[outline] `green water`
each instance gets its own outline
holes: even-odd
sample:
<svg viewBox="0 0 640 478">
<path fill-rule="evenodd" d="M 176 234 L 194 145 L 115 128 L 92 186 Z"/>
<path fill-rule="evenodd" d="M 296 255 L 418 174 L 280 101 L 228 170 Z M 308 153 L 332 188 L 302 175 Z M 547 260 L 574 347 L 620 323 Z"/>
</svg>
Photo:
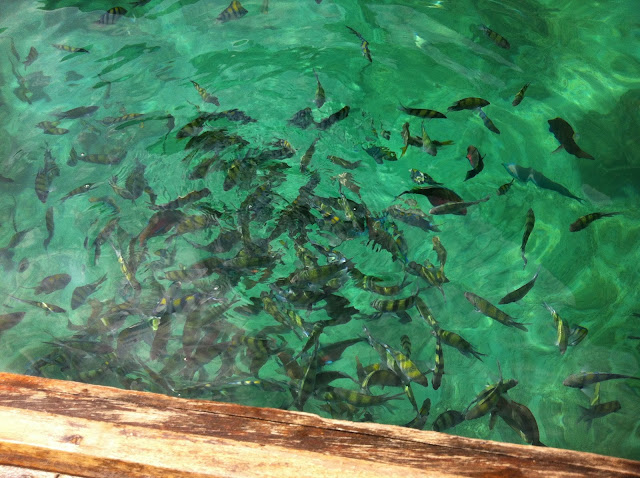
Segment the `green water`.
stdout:
<svg viewBox="0 0 640 478">
<path fill-rule="evenodd" d="M 503 398 L 525 405 L 536 419 L 542 444 L 640 460 L 640 381 L 614 379 L 600 384 L 600 403 L 619 400 L 620 410 L 587 423 L 577 421 L 596 393 L 593 386 L 580 390 L 563 386 L 566 376 L 588 370 L 640 376 L 640 331 L 638 280 L 640 170 L 636 159 L 640 126 L 640 13 L 634 0 L 614 2 L 468 1 L 271 1 L 265 15 L 262 0 L 245 1 L 246 16 L 221 24 L 215 18 L 229 5 L 223 1 L 153 0 L 141 8 L 122 4 L 130 11 L 113 25 L 95 25 L 112 2 L 47 1 L 0 4 L 0 49 L 1 175 L 14 181 L 0 183 L 0 242 L 3 273 L 1 314 L 25 312 L 24 319 L 0 335 L 1 370 L 254 405 L 295 409 L 301 380 L 288 378 L 277 354 L 256 352 L 239 337 L 265 337 L 296 355 L 308 342 L 302 328 L 282 326 L 262 308 L 260 296 L 264 291 L 282 310 L 296 310 L 306 323 L 352 317 L 327 326 L 319 337 L 319 348 L 350 338 L 364 337 L 364 324 L 378 341 L 400 351 L 403 334 L 411 338 L 411 358 L 424 373 L 434 368 L 436 340 L 415 307 L 409 309 L 410 324 L 389 313 L 377 318 L 371 301 L 386 298 L 357 287 L 354 271 L 340 270 L 333 295 L 347 299 L 329 316 L 326 296 L 296 309 L 273 289 L 303 267 L 292 245 L 295 236 L 323 266 L 341 253 L 360 271 L 406 287 L 391 299 L 411 296 L 417 289 L 441 328 L 460 334 L 484 355 L 481 361 L 443 345 L 445 371 L 440 389 L 412 384 L 418 408 L 428 397 L 432 403 L 425 430 L 447 409 L 464 412 L 485 386 L 503 378 L 519 381 Z M 407 261 L 439 263 L 431 241 L 436 234 L 447 251 L 443 294 L 387 252 L 367 245 L 368 231 L 358 231 L 332 198 L 341 198 L 335 175 L 348 171 L 361 188 L 359 196 L 345 187 L 341 191 L 374 221 L 389 207 L 411 197 L 425 213 L 432 207 L 425 196 L 397 194 L 412 188 L 409 168 L 421 169 L 469 202 L 490 195 L 490 201 L 469 207 L 466 215 L 433 216 L 441 232 L 427 232 L 387 216 L 383 223 L 389 233 L 394 222 L 408 246 Z M 176 230 L 130 245 L 153 217 L 146 192 L 133 202 L 117 195 L 108 182 L 115 175 L 121 189 L 138 162 L 146 166 L 144 177 L 161 205 L 205 186 L 213 194 L 180 209 L 184 214 L 205 216 L 204 204 L 220 212 L 217 224 L 164 241 Z M 250 144 L 224 148 L 204 179 L 188 179 L 196 165 L 214 153 L 199 151 L 185 162 L 187 138 L 178 141 L 176 132 L 203 113 L 235 108 L 258 120 L 244 124 L 223 119 L 203 124 L 205 131 L 224 127 Z M 328 386 L 311 387 L 304 411 L 342 418 L 404 425 L 417 416 L 407 397 L 355 411 L 326 411 Z M 448 118 L 424 122 L 431 140 L 454 140 L 434 157 L 412 145 L 401 159 L 378 164 L 361 149 L 376 144 L 401 155 L 403 122 L 409 121 L 412 135 L 421 135 L 421 120 L 398 111 L 398 104 L 442 111 Z M 530 280 L 539 268 L 536 285 L 521 301 L 498 307 L 527 326 L 528 332 L 504 326 L 476 312 L 463 293 L 471 291 L 495 304 L 508 292 Z M 287 139 L 296 151 L 291 157 L 264 162 L 248 180 L 225 191 L 223 185 L 232 160 L 267 150 L 276 139 Z M 164 276 L 165 271 L 186 269 L 211 255 L 226 261 L 241 253 L 277 258 L 243 270 L 228 264 L 176 289 Z M 532 167 L 585 201 L 581 202 L 518 180 L 506 195 L 496 196 L 497 187 L 512 180 L 501 163 Z M 464 436 L 523 443 L 523 439 L 500 418 L 490 430 L 488 414 L 446 431 Z M 365 340 L 347 348 L 339 359 L 316 369 L 342 371 L 357 380 L 356 357 L 364 366 L 381 362 L 381 357 Z M 592 161 L 561 152 L 546 120 L 558 117 L 565 119 L 576 132 L 579 146 L 596 158 Z M 541 303 L 548 302 L 566 322 L 588 328 L 587 338 L 561 355 L 552 317 Z M 222 231 L 239 230 L 248 202 L 259 216 L 249 216 L 249 232 L 226 252 L 209 254 L 186 241 L 207 245 Z M 103 243 L 98 263 L 94 263 L 94 239 L 113 217 L 119 222 L 109 241 L 121 251 L 141 288 L 136 292 L 127 281 L 109 242 Z M 272 232 L 314 171 L 320 184 L 298 201 L 311 208 L 267 244 Z M 309 106 L 317 123 L 348 104 L 349 116 L 325 130 L 293 127 L 286 122 L 298 111 Z M 68 134 L 46 136 L 36 123 L 56 120 L 52 113 L 92 104 L 100 107 L 93 115 L 59 122 Z M 48 146 L 59 168 L 43 205 L 33 187 Z M 483 109 L 502 133 L 488 131 L 475 111 L 446 112 L 448 106 L 465 97 L 481 97 L 492 103 Z M 185 357 L 185 323 L 196 322 L 195 342 L 216 357 L 194 368 Z M 67 164 L 72 146 L 79 155 L 127 151 L 119 165 Z M 171 314 L 154 310 L 164 295 L 174 299 L 199 292 L 199 304 Z M 89 299 L 99 311 L 86 304 L 71 310 L 72 291 L 107 274 L 107 279 Z M 68 273 L 72 282 L 48 296 L 33 290 L 45 276 Z M 486 156 L 484 170 L 470 181 L 463 181 L 470 167 L 465 155 L 470 144 Z M 569 232 L 571 222 L 595 211 L 624 213 L 596 221 L 580 232 Z M 536 223 L 526 246 L 527 265 L 524 270 L 520 250 L 528 208 L 535 212 Z M 509 40 L 511 49 L 501 49 L 477 29 L 483 23 Z M 62 306 L 67 313 L 53 315 L 8 296 Z M 104 125 L 99 120 L 131 113 L 146 114 L 128 124 Z M 45 212 L 52 206 L 56 230 L 46 251 Z M 315 69 L 326 93 L 326 103 L 319 109 L 314 105 Z M 370 44 L 372 64 L 361 54 L 359 39 L 344 26 L 355 28 Z M 220 107 L 202 101 L 190 79 L 220 99 Z M 362 163 L 350 172 L 327 160 L 327 154 Z M 313 345 L 296 360 L 304 372 L 315 364 Z M 33 45 L 40 54 L 26 69 L 11 52 L 11 38 L 22 63 Z M 300 160 L 316 137 L 318 141 L 307 172 L 300 172 Z M 86 183 L 96 183 L 93 190 L 61 202 L 63 195 Z M 318 203 L 332 204 L 337 226 L 323 219 Z M 242 202 L 267 182 L 273 187 L 258 201 Z M 358 391 L 361 385 L 343 377 L 330 385 Z M 128 315 L 106 314 L 109 307 L 129 301 Z M 402 393 L 402 387 L 370 387 L 373 395 Z M 237 300 L 222 317 L 210 319 L 213 308 Z M 70 54 L 50 44 L 84 47 L 91 52 Z M 102 343 L 82 352 L 71 337 Z M 530 81 L 522 104 L 512 107 L 513 96 Z M 105 196 L 113 199 L 120 212 L 91 199 Z M 328 259 L 310 243 L 336 248 Z M 176 254 L 163 262 L 155 252 L 167 247 Z M 7 249 L 16 231 L 27 231 L 20 242 Z M 139 332 L 125 342 L 123 332 L 136 325 Z M 238 385 L 233 382 L 259 379 L 262 385 Z M 258 308 L 244 311 L 251 298 L 258 298 Z M 175 116 L 175 128 L 168 132 L 167 115 Z M 306 287 L 317 293 L 328 286 L 322 283 Z"/>
</svg>

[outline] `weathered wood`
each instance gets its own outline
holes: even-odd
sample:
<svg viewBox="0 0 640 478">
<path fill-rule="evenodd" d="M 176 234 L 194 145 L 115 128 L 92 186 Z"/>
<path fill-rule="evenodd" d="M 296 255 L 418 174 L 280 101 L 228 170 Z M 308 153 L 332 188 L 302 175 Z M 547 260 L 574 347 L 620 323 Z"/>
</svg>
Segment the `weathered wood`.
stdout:
<svg viewBox="0 0 640 478">
<path fill-rule="evenodd" d="M 411 430 L 400 427 L 324 419 L 311 414 L 196 400 L 189 400 L 141 392 L 9 374 L 0 374 L 0 464 L 92 477 L 154 476 L 173 477 L 251 476 L 299 478 L 302 469 L 305 476 L 323 477 L 342 475 L 346 472 L 355 477 L 371 477 L 383 473 L 395 476 L 456 476 L 640 476 L 640 462 L 579 452 L 470 439 L 441 433 Z"/>
</svg>

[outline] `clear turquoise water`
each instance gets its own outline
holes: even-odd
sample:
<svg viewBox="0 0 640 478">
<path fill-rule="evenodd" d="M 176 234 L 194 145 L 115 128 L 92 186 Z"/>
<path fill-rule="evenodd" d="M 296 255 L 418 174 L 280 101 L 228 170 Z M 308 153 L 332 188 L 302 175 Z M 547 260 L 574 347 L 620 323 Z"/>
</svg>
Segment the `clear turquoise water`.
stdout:
<svg viewBox="0 0 640 478">
<path fill-rule="evenodd" d="M 114 214 L 88 198 L 110 196 L 119 207 L 119 227 L 110 239 L 130 262 L 129 241 L 141 232 L 153 214 L 145 193 L 133 203 L 117 196 L 107 182 L 115 175 L 121 188 L 138 160 L 146 166 L 145 178 L 161 204 L 206 186 L 213 194 L 203 202 L 222 212 L 225 229 L 239 226 L 238 208 L 270 175 L 269 164 L 287 163 L 286 181 L 274 182 L 271 217 L 250 223 L 252 242 L 269 237 L 283 211 L 310 177 L 298 165 L 314 138 L 319 138 L 309 169 L 321 175 L 314 196 L 338 198 L 338 184 L 331 177 L 346 171 L 325 159 L 328 154 L 363 163 L 351 172 L 361 188 L 361 198 L 345 188 L 344 193 L 379 218 L 399 193 L 414 187 L 408 169 L 420 168 L 470 202 L 491 194 L 491 200 L 469 208 L 467 216 L 435 216 L 439 237 L 448 253 L 444 296 L 389 255 L 366 246 L 368 232 L 338 238 L 314 211 L 314 223 L 305 227 L 311 241 L 335 247 L 365 273 L 384 278 L 386 284 L 408 283 L 398 297 L 406 297 L 418 289 L 442 328 L 459 333 L 486 356 L 480 362 L 444 345 L 445 374 L 440 389 L 412 384 L 418 406 L 428 397 L 432 405 L 425 429 L 446 409 L 464 411 L 485 386 L 505 377 L 519 380 L 506 397 L 531 409 L 545 445 L 640 459 L 639 381 L 613 380 L 600 384 L 600 402 L 619 400 L 622 409 L 587 424 L 577 421 L 594 394 L 593 386 L 582 391 L 561 385 L 566 376 L 585 370 L 640 375 L 639 324 L 638 263 L 640 172 L 636 159 L 640 126 L 639 12 L 634 1 L 607 2 L 461 1 L 420 2 L 270 1 L 268 13 L 261 13 L 262 0 L 242 2 L 249 14 L 226 24 L 215 22 L 226 2 L 155 0 L 130 10 L 111 27 L 94 24 L 113 3 L 68 1 L 4 2 L 0 6 L 0 85 L 2 175 L 14 181 L 0 183 L 0 247 L 6 247 L 16 231 L 29 230 L 20 243 L 3 251 L 2 314 L 25 311 L 23 320 L 0 335 L 1 370 L 293 410 L 300 380 L 289 380 L 277 356 L 270 355 L 256 373 L 247 364 L 255 355 L 247 346 L 227 344 L 235 334 L 270 337 L 296 353 L 307 342 L 260 309 L 246 316 L 235 308 L 267 291 L 282 309 L 293 307 L 278 300 L 269 285 L 302 267 L 288 232 L 271 241 L 269 254 L 282 257 L 268 268 L 273 275 L 260 279 L 265 269 L 210 275 L 184 286 L 178 297 L 198 290 L 213 298 L 191 311 L 203 321 L 201 340 L 212 339 L 206 314 L 216 305 L 238 300 L 215 324 L 221 335 L 211 341 L 223 352 L 192 377 L 184 373 L 183 336 L 187 312 L 171 313 L 166 348 L 151 349 L 156 332 L 150 326 L 126 350 L 116 339 L 127 326 L 151 323 L 155 306 L 170 286 L 162 271 L 187 268 L 211 254 L 195 249 L 186 239 L 205 245 L 219 235 L 219 225 L 171 239 L 175 259 L 149 268 L 171 232 L 150 239 L 135 273 L 142 292 L 132 292 L 108 243 L 96 265 L 91 244 Z M 435 341 L 430 328 L 413 307 L 409 324 L 390 314 L 375 319 L 371 301 L 382 297 L 358 288 L 345 271 L 336 293 L 360 311 L 347 323 L 326 327 L 320 338 L 320 347 L 363 335 L 364 324 L 378 340 L 400 350 L 400 336 L 409 335 L 413 359 L 423 372 L 434 366 Z M 378 165 L 360 147 L 378 143 L 401 155 L 401 125 L 409 120 L 412 134 L 420 134 L 420 120 L 397 111 L 398 103 L 444 111 L 455 101 L 472 95 L 489 100 L 485 111 L 502 133 L 492 134 L 473 111 L 453 112 L 425 124 L 431 139 L 455 141 L 432 157 L 414 146 L 399 160 Z M 199 109 L 210 112 L 239 108 L 258 122 L 243 124 L 222 119 L 205 124 L 205 130 L 223 127 L 250 142 L 242 151 L 229 147 L 205 179 L 188 179 L 194 166 L 212 153 L 199 153 L 188 163 L 182 161 L 188 139 L 177 140 L 176 131 L 197 117 Z M 297 151 L 291 158 L 264 164 L 251 184 L 223 191 L 228 163 L 252 147 L 264 151 L 277 138 L 287 139 Z M 540 267 L 539 279 L 524 300 L 500 308 L 528 326 L 528 332 L 505 327 L 475 311 L 463 294 L 470 290 L 496 304 L 503 295 L 529 280 Z M 108 330 L 87 304 L 71 311 L 72 290 L 106 275 L 108 280 L 90 297 L 109 306 L 133 300 L 132 314 Z M 581 202 L 518 181 L 505 196 L 494 195 L 497 188 L 511 179 L 501 164 L 512 162 L 534 168 L 586 200 Z M 417 415 L 407 398 L 336 417 L 404 425 Z M 447 432 L 465 436 L 524 443 L 502 419 L 490 430 L 488 416 L 463 422 Z M 546 121 L 557 116 L 567 120 L 578 134 L 577 143 L 596 158 L 594 162 L 559 151 Z M 584 341 L 560 355 L 552 319 L 541 303 L 550 303 L 565 320 L 590 330 Z M 431 234 L 396 220 L 408 245 L 408 261 L 437 263 Z M 381 359 L 365 341 L 347 348 L 340 359 L 318 370 L 339 370 L 356 379 L 356 357 L 366 366 Z M 44 135 L 34 124 L 55 119 L 50 113 L 88 105 L 100 106 L 95 115 L 60 122 L 70 133 L 59 136 Z M 288 126 L 293 113 L 310 106 L 316 122 L 349 104 L 350 115 L 325 131 Z M 34 184 L 47 144 L 60 169 L 45 205 L 35 195 Z M 125 148 L 127 155 L 119 165 L 66 164 L 71 148 L 90 155 Z M 63 289 L 44 296 L 29 288 L 55 272 L 70 274 L 71 282 Z M 115 352 L 79 352 L 65 344 L 75 333 L 115 348 Z M 484 171 L 464 183 L 469 144 L 486 154 Z M 568 224 L 594 211 L 623 211 L 572 234 Z M 525 250 L 529 263 L 523 271 L 520 248 L 527 209 L 534 209 L 537 221 Z M 119 129 L 101 124 L 102 117 L 145 112 L 145 120 Z M 328 319 L 323 300 L 296 310 L 308 324 Z M 477 30 L 482 23 L 508 38 L 512 49 L 503 51 Z M 321 388 L 304 404 L 304 411 L 329 416 Z M 8 296 L 64 306 L 66 314 L 50 314 Z M 45 211 L 53 206 L 56 233 L 45 251 Z M 201 100 L 189 80 L 196 81 L 220 99 L 220 108 Z M 359 41 L 345 26 L 355 28 L 370 42 L 372 64 L 362 56 Z M 319 109 L 313 104 L 316 68 L 328 101 Z M 11 37 L 22 62 L 33 45 L 40 55 L 27 69 L 11 54 Z M 52 42 L 87 48 L 91 53 L 71 55 L 51 47 Z M 67 192 L 90 181 L 97 189 L 61 202 Z M 257 379 L 276 382 L 278 390 L 232 382 Z M 532 83 L 519 107 L 510 105 L 516 92 L 527 82 Z M 228 252 L 214 255 L 227 260 L 246 247 L 241 240 Z M 373 386 L 372 394 L 401 393 L 401 388 Z M 359 390 L 357 383 L 341 378 L 331 385 Z M 166 137 L 166 115 L 174 115 L 176 127 Z M 140 363 L 172 382 L 171 388 L 148 372 Z M 425 213 L 431 206 L 425 197 L 413 196 Z M 306 370 L 313 347 L 297 361 Z M 389 141 L 371 131 L 372 120 L 377 131 L 391 131 Z M 192 205 L 180 209 L 187 214 L 203 214 Z M 237 276 L 229 291 L 224 287 L 230 274 Z M 30 265 L 21 273 L 17 265 L 26 257 Z M 307 243 L 322 265 L 327 260 Z M 20 96 L 20 77 L 29 92 Z M 344 225 L 344 211 L 335 211 Z"/>
</svg>

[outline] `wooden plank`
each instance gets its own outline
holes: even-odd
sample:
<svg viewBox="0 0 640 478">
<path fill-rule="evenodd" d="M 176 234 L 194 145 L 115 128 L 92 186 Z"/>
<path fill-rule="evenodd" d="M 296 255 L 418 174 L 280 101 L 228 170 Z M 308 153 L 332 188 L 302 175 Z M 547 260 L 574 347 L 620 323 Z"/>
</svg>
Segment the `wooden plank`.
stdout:
<svg viewBox="0 0 640 478">
<path fill-rule="evenodd" d="M 11 466 L 0 465 L 0 478 L 81 478 L 81 477 L 64 474 L 43 471 Z"/>
<path fill-rule="evenodd" d="M 317 477 L 342 475 L 346 471 L 355 477 L 379 476 L 381 471 L 398 476 L 424 476 L 427 469 L 430 476 L 482 475 L 507 476 L 640 476 L 640 462 L 558 449 L 526 446 L 471 439 L 444 434 L 369 423 L 365 424 L 326 419 L 311 414 L 171 397 L 141 392 L 0 373 L 0 464 L 94 477 L 127 476 L 199 477 L 228 476 L 300 477 L 300 471 Z"/>
</svg>

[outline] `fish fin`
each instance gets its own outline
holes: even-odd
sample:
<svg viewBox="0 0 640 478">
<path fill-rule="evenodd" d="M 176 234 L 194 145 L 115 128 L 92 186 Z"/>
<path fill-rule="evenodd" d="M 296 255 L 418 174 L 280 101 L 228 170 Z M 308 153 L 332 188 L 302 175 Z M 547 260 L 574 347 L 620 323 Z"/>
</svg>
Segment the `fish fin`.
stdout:
<svg viewBox="0 0 640 478">
<path fill-rule="evenodd" d="M 559 152 L 563 150 L 564 150 L 564 145 L 561 144 L 561 145 L 557 147 L 553 152 L 552 150 L 552 154 L 558 153 Z"/>
</svg>

